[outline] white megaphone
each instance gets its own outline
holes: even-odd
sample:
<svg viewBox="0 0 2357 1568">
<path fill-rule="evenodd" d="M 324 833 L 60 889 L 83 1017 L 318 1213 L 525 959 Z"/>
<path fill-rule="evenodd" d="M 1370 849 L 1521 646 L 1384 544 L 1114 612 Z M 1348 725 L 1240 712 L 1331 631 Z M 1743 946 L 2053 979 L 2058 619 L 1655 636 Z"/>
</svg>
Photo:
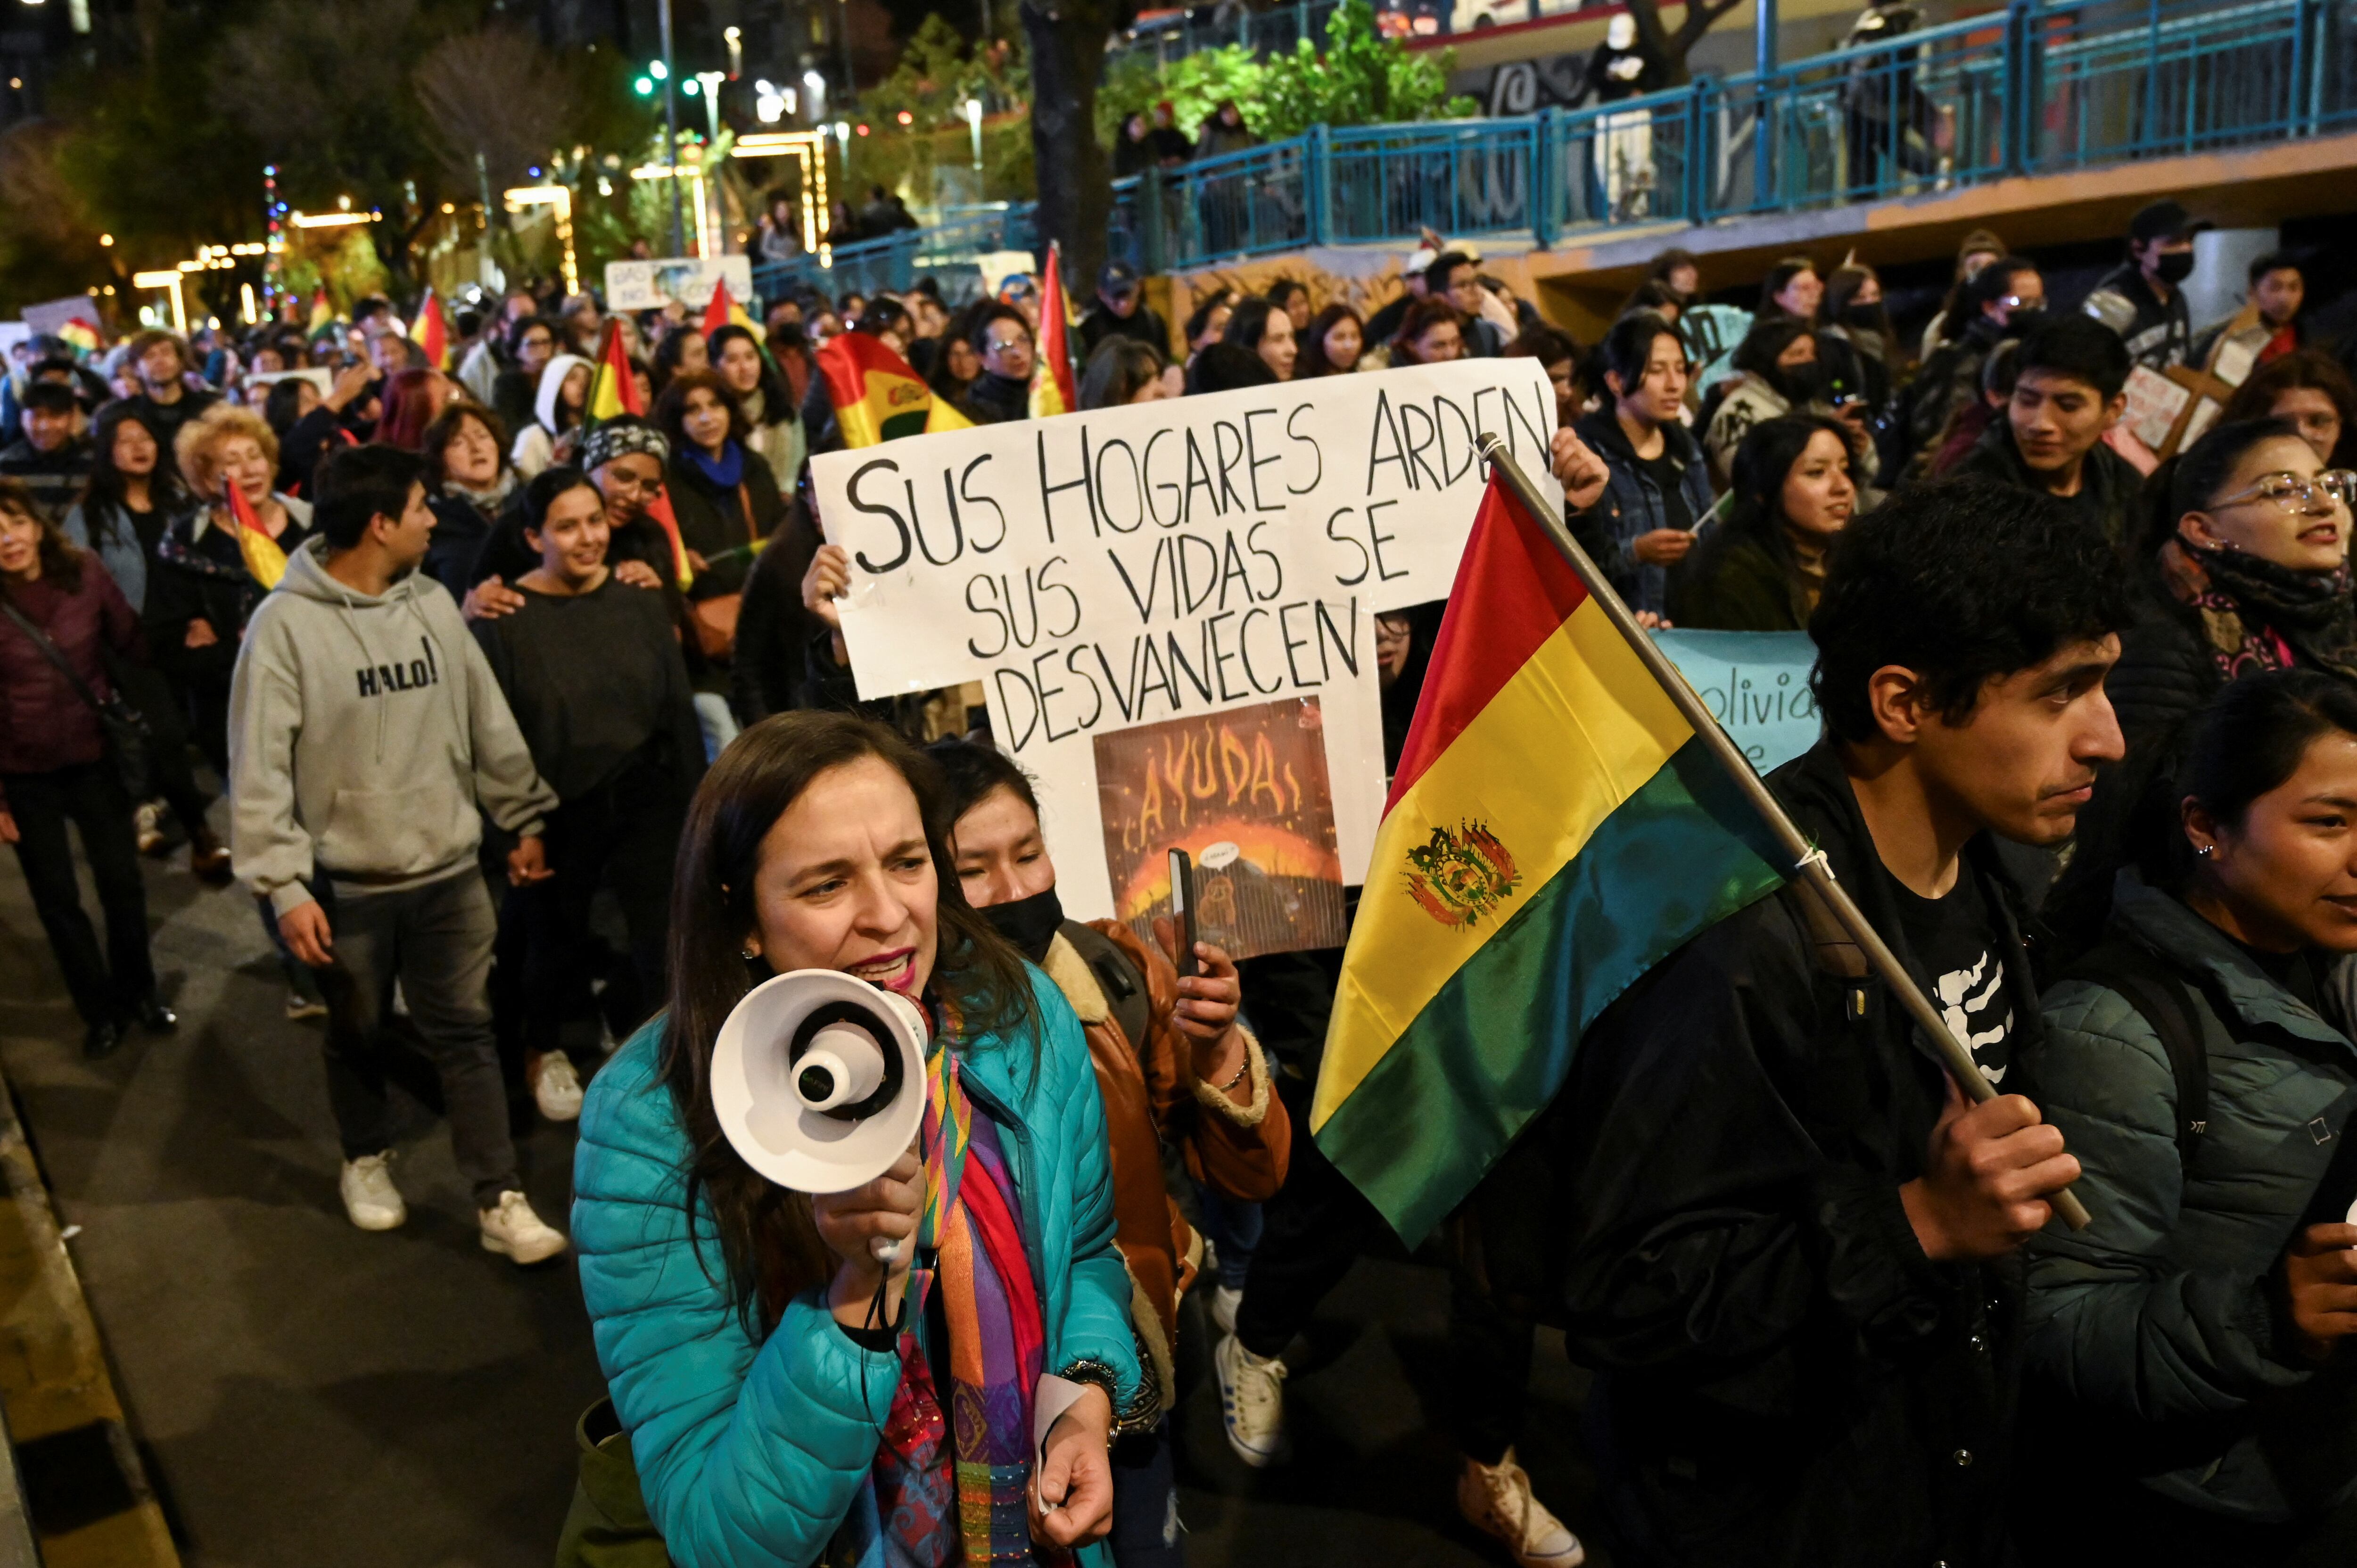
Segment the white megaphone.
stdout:
<svg viewBox="0 0 2357 1568">
<path fill-rule="evenodd" d="M 711 1062 L 713 1101 L 722 1133 L 752 1169 L 781 1186 L 813 1195 L 848 1191 L 881 1176 L 911 1144 L 920 1125 L 925 1101 L 926 1018 L 915 1003 L 841 972 L 802 969 L 776 976 L 747 993 L 722 1026 Z M 898 1246 L 879 1237 L 873 1247 L 878 1260 L 890 1262 Z"/>
</svg>

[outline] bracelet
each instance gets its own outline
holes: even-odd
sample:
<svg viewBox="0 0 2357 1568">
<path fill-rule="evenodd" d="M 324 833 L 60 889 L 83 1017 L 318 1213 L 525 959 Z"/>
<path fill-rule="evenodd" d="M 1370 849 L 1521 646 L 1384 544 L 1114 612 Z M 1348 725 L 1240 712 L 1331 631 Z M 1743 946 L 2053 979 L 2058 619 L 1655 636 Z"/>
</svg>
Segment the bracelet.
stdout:
<svg viewBox="0 0 2357 1568">
<path fill-rule="evenodd" d="M 1226 1094 L 1244 1079 L 1250 1069 L 1251 1062 L 1251 1051 L 1248 1044 L 1240 1056 L 1240 1063 L 1234 1073 L 1224 1082 L 1215 1086 L 1219 1092 Z"/>
</svg>

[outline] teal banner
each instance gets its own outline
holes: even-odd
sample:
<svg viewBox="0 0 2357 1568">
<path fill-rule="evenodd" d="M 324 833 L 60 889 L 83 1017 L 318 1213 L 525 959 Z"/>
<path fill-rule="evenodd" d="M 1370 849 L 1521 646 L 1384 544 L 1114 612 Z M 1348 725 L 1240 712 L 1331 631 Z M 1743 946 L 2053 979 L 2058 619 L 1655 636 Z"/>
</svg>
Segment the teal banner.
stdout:
<svg viewBox="0 0 2357 1568">
<path fill-rule="evenodd" d="M 1806 633 L 1668 630 L 1655 633 L 1656 640 L 1760 772 L 1765 773 L 1805 751 L 1818 738 L 1820 725 L 1808 681 L 1814 662 L 1814 646 Z"/>
</svg>

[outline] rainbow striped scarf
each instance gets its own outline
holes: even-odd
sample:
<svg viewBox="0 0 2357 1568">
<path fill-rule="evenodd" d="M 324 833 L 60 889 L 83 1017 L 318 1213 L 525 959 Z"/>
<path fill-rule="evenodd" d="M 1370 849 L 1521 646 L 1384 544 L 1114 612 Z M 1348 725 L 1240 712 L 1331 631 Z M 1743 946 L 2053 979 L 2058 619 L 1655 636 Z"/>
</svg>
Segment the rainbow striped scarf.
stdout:
<svg viewBox="0 0 2357 1568">
<path fill-rule="evenodd" d="M 1026 1495 L 1030 1475 L 1032 1402 L 1044 1361 L 1044 1330 L 1039 1292 L 1023 1243 L 1018 1197 L 995 1122 L 976 1115 L 960 1079 L 953 1014 L 928 1066 L 928 1098 L 920 1139 L 925 1156 L 924 1193 L 899 1348 L 902 1369 L 873 1474 L 882 1563 L 922 1564 L 1033 1562 Z M 947 1329 L 946 1368 L 933 1367 L 920 1345 L 927 1302 L 937 1288 Z"/>
</svg>

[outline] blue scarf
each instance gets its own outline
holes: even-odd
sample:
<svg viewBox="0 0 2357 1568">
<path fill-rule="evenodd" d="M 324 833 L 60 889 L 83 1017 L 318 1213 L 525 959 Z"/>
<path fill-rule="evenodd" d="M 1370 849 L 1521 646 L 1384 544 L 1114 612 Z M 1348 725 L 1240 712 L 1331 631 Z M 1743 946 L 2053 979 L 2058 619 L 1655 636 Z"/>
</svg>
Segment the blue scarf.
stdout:
<svg viewBox="0 0 2357 1568">
<path fill-rule="evenodd" d="M 716 459 L 707 456 L 700 447 L 686 443 L 686 454 L 705 478 L 721 490 L 734 490 L 742 481 L 744 451 L 741 444 L 732 438 L 725 442 L 719 457 Z"/>
</svg>

